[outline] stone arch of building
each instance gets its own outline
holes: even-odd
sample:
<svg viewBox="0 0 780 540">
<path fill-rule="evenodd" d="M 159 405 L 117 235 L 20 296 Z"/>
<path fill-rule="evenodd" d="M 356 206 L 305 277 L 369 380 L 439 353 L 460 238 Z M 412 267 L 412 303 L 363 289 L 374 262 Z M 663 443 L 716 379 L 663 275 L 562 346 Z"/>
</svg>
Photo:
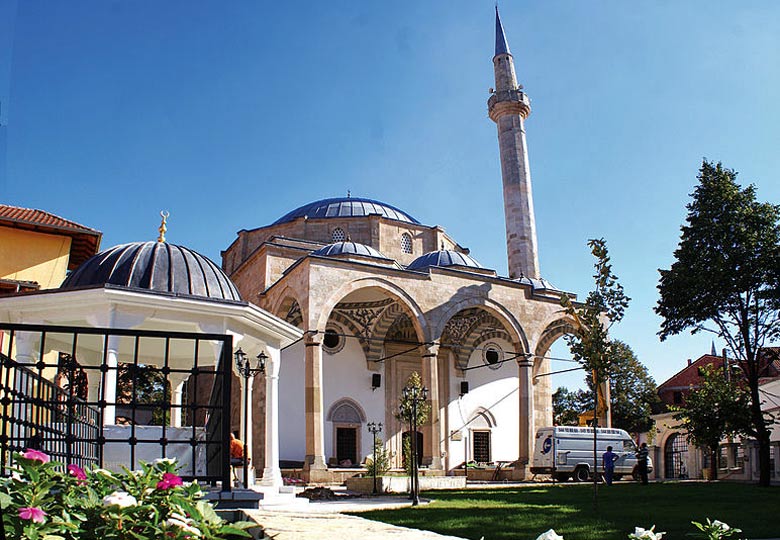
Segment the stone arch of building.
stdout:
<svg viewBox="0 0 780 540">
<path fill-rule="evenodd" d="M 473 308 L 478 308 L 488 312 L 496 318 L 503 326 L 510 338 L 509 341 L 514 344 L 519 349 L 514 352 L 521 353 L 530 351 L 528 340 L 522 327 L 512 313 L 502 305 L 488 298 L 476 297 L 466 298 L 454 303 L 446 308 L 439 319 L 439 323 L 434 329 L 433 335 L 435 339 L 440 340 L 448 323 L 454 317 L 461 312 Z"/>
<path fill-rule="evenodd" d="M 300 328 L 303 328 L 303 323 L 306 319 L 302 304 L 300 300 L 301 296 L 296 290 L 291 287 L 287 286 L 279 296 L 271 311 L 275 315 Z"/>
<path fill-rule="evenodd" d="M 329 409 L 326 419 L 332 422 L 344 422 L 365 423 L 367 417 L 362 407 L 354 400 L 347 397 L 343 397 L 335 402 Z"/>
<path fill-rule="evenodd" d="M 534 352 L 535 357 L 534 366 L 534 377 L 539 376 L 539 371 L 543 363 L 545 356 L 554 342 L 565 335 L 575 333 L 575 327 L 573 321 L 568 318 L 560 318 L 553 321 L 546 326 L 536 344 Z"/>
<path fill-rule="evenodd" d="M 490 410 L 480 406 L 475 409 L 469 416 L 469 425 L 471 426 L 477 421 L 481 418 L 484 422 L 488 428 L 492 428 L 497 427 L 497 422 L 495 417 Z"/>
<path fill-rule="evenodd" d="M 372 288 L 380 289 L 384 294 L 401 304 L 408 313 L 417 333 L 421 337 L 421 341 L 429 341 L 430 331 L 426 317 L 418 305 L 410 295 L 397 285 L 387 280 L 372 277 L 358 279 L 348 282 L 331 294 L 323 306 L 316 320 L 316 331 L 325 331 L 328 320 L 339 302 L 348 295 L 361 289 Z"/>
</svg>

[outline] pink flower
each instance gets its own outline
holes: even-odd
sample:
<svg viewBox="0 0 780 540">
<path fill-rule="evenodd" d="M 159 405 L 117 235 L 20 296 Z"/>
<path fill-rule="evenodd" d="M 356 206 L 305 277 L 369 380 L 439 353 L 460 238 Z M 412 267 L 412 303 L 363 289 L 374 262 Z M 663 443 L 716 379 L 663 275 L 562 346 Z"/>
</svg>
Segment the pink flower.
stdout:
<svg viewBox="0 0 780 540">
<path fill-rule="evenodd" d="M 177 486 L 181 486 L 183 483 L 182 479 L 178 476 L 172 473 L 164 473 L 161 481 L 159 481 L 156 485 L 157 490 L 166 490 Z"/>
<path fill-rule="evenodd" d="M 38 461 L 42 463 L 47 463 L 50 461 L 50 457 L 46 454 L 40 451 L 32 449 L 29 449 L 21 455 L 24 458 L 33 461 Z"/>
<path fill-rule="evenodd" d="M 87 477 L 85 471 L 79 466 L 74 464 L 70 464 L 67 468 L 69 474 L 77 479 L 77 480 L 82 481 L 86 480 Z"/>
<path fill-rule="evenodd" d="M 19 508 L 18 513 L 20 519 L 27 520 L 31 520 L 37 523 L 43 523 L 45 520 L 46 513 L 41 509 L 37 507 L 26 507 L 22 508 Z"/>
</svg>

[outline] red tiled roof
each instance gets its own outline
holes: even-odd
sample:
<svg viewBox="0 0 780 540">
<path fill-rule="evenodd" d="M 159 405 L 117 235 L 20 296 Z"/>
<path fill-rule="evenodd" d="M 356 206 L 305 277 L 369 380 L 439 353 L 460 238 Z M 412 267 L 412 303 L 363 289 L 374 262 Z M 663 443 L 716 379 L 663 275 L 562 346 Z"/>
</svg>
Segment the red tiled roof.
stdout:
<svg viewBox="0 0 780 540">
<path fill-rule="evenodd" d="M 41 232 L 64 235 L 72 238 L 71 248 L 68 269 L 73 270 L 90 257 L 97 253 L 102 235 L 100 231 L 95 230 L 48 212 L 36 209 L 31 209 L 0 204 L 0 226 L 4 226 Z"/>
</svg>

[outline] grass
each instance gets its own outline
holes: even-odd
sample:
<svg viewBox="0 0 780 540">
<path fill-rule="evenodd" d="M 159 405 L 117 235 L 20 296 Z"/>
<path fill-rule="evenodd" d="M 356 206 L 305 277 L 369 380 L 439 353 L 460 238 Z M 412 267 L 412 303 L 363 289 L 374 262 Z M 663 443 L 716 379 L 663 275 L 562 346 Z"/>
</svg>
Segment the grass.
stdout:
<svg viewBox="0 0 780 540">
<path fill-rule="evenodd" d="M 434 500 L 431 504 L 415 508 L 376 511 L 360 513 L 361 517 L 393 524 L 476 540 L 531 540 L 551 528 L 568 540 L 625 540 L 637 525 L 646 529 L 655 524 L 657 531 L 667 531 L 664 540 L 683 540 L 696 529 L 689 523 L 693 520 L 701 522 L 706 518 L 717 519 L 743 530 L 740 538 L 780 538 L 780 522 L 777 518 L 780 505 L 780 488 L 760 488 L 754 485 L 726 483 L 656 483 L 644 486 L 635 483 L 621 482 L 609 487 L 599 485 L 598 508 L 594 510 L 592 485 L 583 484 L 551 485 L 539 484 L 513 488 L 499 488 L 428 492 L 422 496 Z"/>
</svg>

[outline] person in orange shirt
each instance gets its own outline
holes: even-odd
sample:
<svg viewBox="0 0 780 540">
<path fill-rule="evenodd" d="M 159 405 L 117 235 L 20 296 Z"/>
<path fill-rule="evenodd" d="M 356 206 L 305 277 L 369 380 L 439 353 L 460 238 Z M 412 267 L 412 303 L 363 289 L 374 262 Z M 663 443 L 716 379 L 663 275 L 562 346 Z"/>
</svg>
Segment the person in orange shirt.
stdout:
<svg viewBox="0 0 780 540">
<path fill-rule="evenodd" d="M 245 446 L 243 442 L 236 437 L 234 433 L 231 433 L 230 447 L 230 451 L 231 465 L 236 466 L 241 466 L 243 465 Z"/>
</svg>

